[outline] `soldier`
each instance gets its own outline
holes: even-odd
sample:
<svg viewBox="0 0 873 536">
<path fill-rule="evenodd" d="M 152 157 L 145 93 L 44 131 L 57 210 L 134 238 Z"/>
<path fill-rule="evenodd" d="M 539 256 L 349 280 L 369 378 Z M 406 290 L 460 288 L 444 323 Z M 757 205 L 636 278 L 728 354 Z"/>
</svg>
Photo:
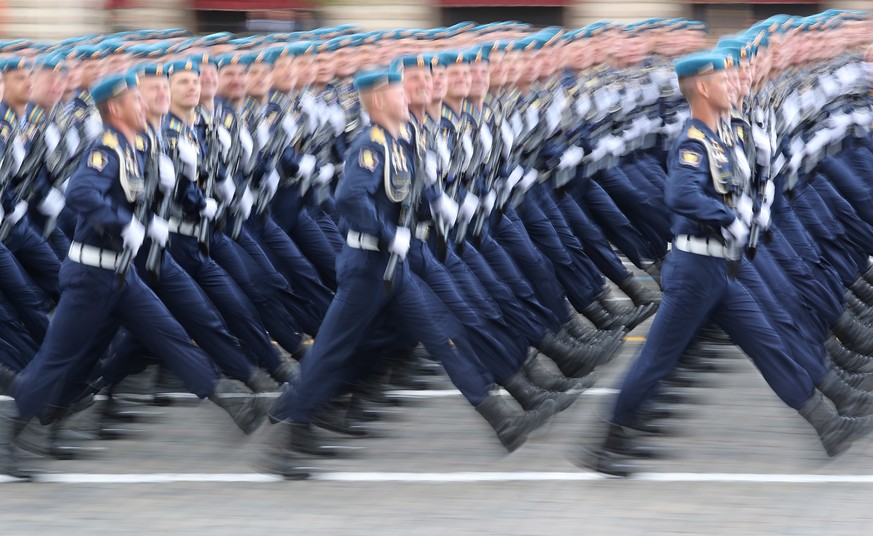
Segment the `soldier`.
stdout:
<svg viewBox="0 0 873 536">
<path fill-rule="evenodd" d="M 162 357 L 196 395 L 209 398 L 228 412 L 241 429 L 249 433 L 257 427 L 263 414 L 255 398 L 216 376 L 206 356 L 191 343 L 189 337 L 133 270 L 124 265 L 144 242 L 148 214 L 137 203 L 142 192 L 142 166 L 135 149 L 135 136 L 147 127 L 135 77 L 116 76 L 105 79 L 95 86 L 91 94 L 106 126 L 104 132 L 72 179 L 67 192 L 69 202 L 81 216 L 74 235 L 70 253 L 63 266 L 60 278 L 63 291 L 45 341 L 31 363 L 19 374 L 10 391 L 13 399 L 4 402 L 0 436 L 0 470 L 10 476 L 27 477 L 29 473 L 17 464 L 12 441 L 33 416 L 51 420 L 49 409 L 63 399 L 77 370 L 90 369 L 96 356 L 88 357 L 87 348 L 97 332 L 118 321 L 140 339 L 154 355 Z M 229 392 L 239 396 L 226 397 Z"/>
<path fill-rule="evenodd" d="M 873 425 L 869 418 L 855 419 L 839 416 L 826 406 L 806 372 L 790 358 L 781 342 L 768 336 L 772 328 L 746 289 L 730 275 L 731 248 L 744 245 L 749 230 L 737 216 L 735 204 L 725 204 L 719 197 L 733 197 L 737 183 L 731 157 L 721 136 L 720 119 L 730 111 L 724 56 L 707 52 L 683 57 L 675 65 L 681 88 L 691 108 L 692 116 L 671 150 L 666 199 L 673 211 L 674 248 L 662 273 L 664 295 L 661 307 L 642 350 L 625 378 L 617 399 L 604 445 L 591 457 L 584 457 L 579 462 L 607 474 L 626 476 L 634 470 L 625 460 L 635 453 L 630 431 L 637 423 L 637 413 L 644 402 L 651 397 L 659 381 L 671 371 L 682 352 L 701 326 L 709 319 L 715 321 L 747 352 L 770 385 L 785 403 L 799 412 L 816 430 L 828 455 L 834 456 L 847 449 L 853 439 L 870 430 Z"/>
</svg>

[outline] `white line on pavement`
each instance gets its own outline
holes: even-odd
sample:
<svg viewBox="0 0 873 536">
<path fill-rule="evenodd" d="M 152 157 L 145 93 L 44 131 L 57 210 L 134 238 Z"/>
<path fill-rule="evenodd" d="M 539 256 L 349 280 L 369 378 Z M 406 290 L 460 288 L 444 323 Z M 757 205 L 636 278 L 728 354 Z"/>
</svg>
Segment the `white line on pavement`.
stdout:
<svg viewBox="0 0 873 536">
<path fill-rule="evenodd" d="M 589 472 L 460 472 L 438 473 L 368 472 L 325 472 L 314 473 L 312 479 L 320 481 L 364 483 L 392 482 L 397 483 L 460 483 L 505 482 L 595 481 L 612 478 L 597 473 Z M 159 484 L 182 483 L 263 483 L 282 481 L 278 476 L 256 473 L 226 473 L 222 474 L 192 473 L 116 474 L 46 473 L 36 476 L 35 481 L 45 483 L 80 484 Z M 714 483 L 803 484 L 873 484 L 873 474 L 851 475 L 804 474 L 712 473 L 638 473 L 629 480 L 636 481 L 679 483 L 683 482 Z M 18 482 L 8 477 L 0 477 L 0 483 Z"/>
</svg>

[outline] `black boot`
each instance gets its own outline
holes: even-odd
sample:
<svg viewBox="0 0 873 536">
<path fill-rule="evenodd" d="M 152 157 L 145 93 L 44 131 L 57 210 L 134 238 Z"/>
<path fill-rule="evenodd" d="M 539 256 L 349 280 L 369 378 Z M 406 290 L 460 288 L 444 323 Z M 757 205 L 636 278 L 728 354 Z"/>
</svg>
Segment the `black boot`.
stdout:
<svg viewBox="0 0 873 536">
<path fill-rule="evenodd" d="M 829 457 L 834 457 L 846 451 L 851 445 L 853 440 L 869 432 L 873 427 L 873 421 L 869 418 L 859 418 L 843 417 L 838 415 L 828 408 L 820 394 L 816 392 L 798 411 L 816 431 L 825 450 Z"/>
<path fill-rule="evenodd" d="M 630 276 L 618 285 L 621 291 L 625 293 L 633 302 L 635 306 L 654 304 L 660 304 L 661 300 L 660 293 L 647 288 L 640 283 L 634 276 Z"/>
<path fill-rule="evenodd" d="M 350 413 L 351 397 L 344 398 L 335 400 L 330 403 L 313 418 L 313 425 L 328 431 L 352 437 L 367 437 L 371 435 L 369 429 L 360 422 L 356 422 L 350 419 Z"/>
<path fill-rule="evenodd" d="M 867 392 L 873 392 L 873 373 L 853 373 L 837 371 L 843 381 L 855 389 Z"/>
<path fill-rule="evenodd" d="M 873 358 L 861 355 L 851 351 L 842 346 L 837 340 L 832 337 L 825 341 L 824 346 L 828 354 L 833 360 L 836 365 L 842 369 L 854 373 L 873 373 Z"/>
<path fill-rule="evenodd" d="M 853 417 L 861 417 L 870 415 L 873 408 L 873 395 L 867 392 L 856 390 L 844 382 L 833 370 L 829 370 L 816 387 L 825 396 L 833 402 L 839 414 L 844 416 Z"/>
<path fill-rule="evenodd" d="M 501 384 L 506 390 L 521 406 L 526 411 L 530 411 L 538 409 L 547 401 L 552 400 L 556 403 L 558 413 L 563 411 L 571 406 L 582 392 L 568 393 L 557 393 L 543 390 L 528 381 L 522 371 L 518 372 Z"/>
<path fill-rule="evenodd" d="M 10 387 L 12 383 L 16 377 L 16 373 L 4 365 L 0 364 L 0 396 L 7 394 Z"/>
<path fill-rule="evenodd" d="M 32 472 L 22 467 L 16 455 L 15 439 L 21 432 L 27 423 L 15 417 L 16 406 L 14 400 L 10 399 L 0 400 L 0 473 L 15 478 L 22 478 L 24 479 L 32 477 Z"/>
<path fill-rule="evenodd" d="M 873 286 L 863 278 L 859 278 L 852 284 L 848 288 L 862 301 L 869 306 L 873 305 Z"/>
<path fill-rule="evenodd" d="M 291 440 L 292 428 L 288 422 L 280 422 L 272 425 L 264 444 L 264 447 L 256 460 L 255 465 L 266 472 L 279 475 L 286 479 L 293 480 L 305 480 L 311 476 L 311 472 L 289 448 Z"/>
<path fill-rule="evenodd" d="M 515 411 L 501 396 L 492 394 L 479 404 L 475 408 L 494 430 L 499 440 L 508 452 L 513 452 L 521 446 L 532 432 L 547 422 L 557 411 L 556 403 L 552 400 L 544 401 L 538 410 L 521 412 Z"/>
<path fill-rule="evenodd" d="M 873 265 L 871 265 L 861 276 L 868 284 L 873 285 Z"/>
<path fill-rule="evenodd" d="M 279 391 L 279 385 L 278 380 L 276 380 L 260 368 L 255 368 L 245 383 L 253 393 L 270 393 Z M 279 377 L 288 377 L 283 374 L 278 374 Z"/>
<path fill-rule="evenodd" d="M 646 456 L 632 455 L 635 450 L 629 432 L 624 428 L 615 424 L 609 424 L 606 438 L 602 446 L 594 452 L 584 452 L 574 461 L 577 465 L 589 468 L 600 473 L 624 478 L 629 476 L 638 469 L 629 461 L 632 457 L 642 458 Z"/>
<path fill-rule="evenodd" d="M 846 291 L 844 295 L 848 309 L 858 320 L 868 326 L 873 325 L 873 307 L 870 307 L 857 297 L 850 291 Z"/>
<path fill-rule="evenodd" d="M 869 355 L 873 355 L 873 329 L 865 326 L 859 322 L 848 311 L 844 311 L 832 327 L 833 332 L 847 348 L 859 353 Z"/>
<path fill-rule="evenodd" d="M 322 444 L 317 438 L 316 433 L 311 424 L 307 423 L 288 422 L 278 424 L 284 424 L 289 428 L 287 448 L 298 453 L 324 457 L 335 457 L 340 453 L 338 448 Z"/>
<path fill-rule="evenodd" d="M 617 354 L 621 346 L 621 341 L 606 341 L 595 347 L 579 344 L 574 345 L 548 332 L 538 347 L 541 352 L 554 361 L 563 375 L 574 378 L 583 377 L 593 372 L 596 367 L 609 361 Z"/>
<path fill-rule="evenodd" d="M 589 343 L 595 343 L 607 338 L 614 337 L 614 330 L 602 330 L 586 325 L 581 316 L 575 313 L 572 313 L 569 320 L 562 325 L 562 330 L 577 340 Z"/>
<path fill-rule="evenodd" d="M 213 393 L 209 395 L 209 399 L 228 413 L 239 428 L 246 434 L 251 434 L 259 427 L 267 413 L 266 402 L 241 385 L 230 380 L 220 378 Z"/>
<path fill-rule="evenodd" d="M 655 282 L 661 288 L 661 274 L 663 262 L 659 259 L 644 268 L 644 270 Z"/>
<path fill-rule="evenodd" d="M 624 303 L 623 299 L 614 298 L 611 294 L 608 285 L 594 298 L 610 315 L 624 316 L 632 313 L 635 306 L 636 305 Z"/>
<path fill-rule="evenodd" d="M 523 366 L 524 372 L 528 379 L 535 385 L 543 389 L 556 392 L 564 392 L 572 390 L 576 390 L 580 391 L 591 387 L 596 379 L 594 375 L 588 375 L 587 377 L 580 379 L 566 377 L 562 374 L 556 374 L 548 370 L 537 358 L 536 350 L 533 350 L 533 355 L 526 360 Z"/>
<path fill-rule="evenodd" d="M 630 313 L 623 315 L 614 315 L 609 313 L 601 304 L 595 300 L 580 312 L 594 324 L 598 329 L 607 330 L 612 330 L 621 327 L 625 327 L 629 332 L 637 326 L 651 316 L 656 312 L 657 306 L 653 305 L 642 306 L 633 308 Z"/>
</svg>

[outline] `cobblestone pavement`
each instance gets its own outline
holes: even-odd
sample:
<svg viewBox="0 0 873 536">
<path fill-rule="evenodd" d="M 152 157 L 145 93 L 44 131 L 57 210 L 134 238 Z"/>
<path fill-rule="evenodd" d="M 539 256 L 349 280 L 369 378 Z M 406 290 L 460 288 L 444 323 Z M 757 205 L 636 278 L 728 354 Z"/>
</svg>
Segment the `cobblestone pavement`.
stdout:
<svg viewBox="0 0 873 536">
<path fill-rule="evenodd" d="M 652 462 L 638 479 L 605 479 L 571 465 L 567 458 L 580 444 L 593 443 L 602 428 L 596 414 L 606 412 L 618 378 L 638 349 L 649 323 L 637 328 L 617 361 L 603 370 L 598 385 L 514 455 L 504 456 L 478 415 L 456 394 L 404 400 L 393 416 L 379 423 L 380 438 L 350 440 L 324 434 L 351 448 L 345 458 L 317 462 L 321 481 L 280 482 L 258 475 L 250 465 L 266 430 L 247 438 L 240 435 L 219 409 L 208 403 L 189 402 L 152 410 L 160 414 L 137 426 L 144 430 L 140 439 L 100 442 L 101 451 L 85 460 L 39 462 L 50 482 L 0 484 L 0 526 L 4 535 L 65 534 L 275 534 L 435 534 L 553 535 L 598 534 L 867 534 L 873 515 L 868 502 L 873 495 L 873 455 L 866 439 L 838 460 L 828 461 L 812 431 L 796 413 L 782 405 L 746 359 L 734 349 L 724 352 L 722 372 L 700 375 L 702 386 L 687 389 L 693 402 L 680 407 L 683 417 L 666 422 L 675 433 L 649 441 L 668 450 L 671 458 Z M 118 475 L 128 482 L 106 483 L 111 475 Z M 187 474 L 194 480 L 217 479 L 213 482 L 183 482 Z M 468 480 L 460 482 L 433 481 L 448 477 Z M 440 390 L 452 387 L 441 379 Z"/>
</svg>

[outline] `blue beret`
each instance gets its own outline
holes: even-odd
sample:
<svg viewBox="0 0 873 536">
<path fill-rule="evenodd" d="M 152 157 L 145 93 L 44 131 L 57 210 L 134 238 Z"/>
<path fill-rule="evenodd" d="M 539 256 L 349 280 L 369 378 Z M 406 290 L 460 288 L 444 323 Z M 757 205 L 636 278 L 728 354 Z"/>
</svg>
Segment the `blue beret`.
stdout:
<svg viewBox="0 0 873 536">
<path fill-rule="evenodd" d="M 73 58 L 81 60 L 100 59 L 106 57 L 106 52 L 100 46 L 94 45 L 81 45 L 76 47 L 72 50 Z"/>
<path fill-rule="evenodd" d="M 90 91 L 95 104 L 99 104 L 124 93 L 124 92 L 137 87 L 137 79 L 135 75 L 129 74 L 125 75 L 116 75 L 104 78 L 91 87 Z"/>
<path fill-rule="evenodd" d="M 205 52 L 201 53 L 187 57 L 186 60 L 189 60 L 195 63 L 200 67 L 201 67 L 205 64 L 209 65 L 218 66 L 217 58 L 213 56 Z"/>
<path fill-rule="evenodd" d="M 141 77 L 168 77 L 169 75 L 168 69 L 166 65 L 158 63 L 151 63 L 147 64 L 141 64 L 130 71 Z"/>
<path fill-rule="evenodd" d="M 210 46 L 225 43 L 229 41 L 234 38 L 234 34 L 227 32 L 219 32 L 201 37 L 199 41 L 201 43 L 205 46 Z"/>
<path fill-rule="evenodd" d="M 432 68 L 429 55 L 421 54 L 416 55 L 410 55 L 397 58 L 391 62 L 390 69 L 392 70 L 399 71 L 405 68 L 409 68 L 422 67 L 431 70 Z"/>
<path fill-rule="evenodd" d="M 189 58 L 188 59 L 171 62 L 164 65 L 169 75 L 184 72 L 192 72 L 199 75 L 200 73 L 200 64 L 193 59 Z"/>
<path fill-rule="evenodd" d="M 468 62 L 467 57 L 463 51 L 444 51 L 439 54 L 441 62 L 447 66 L 455 64 L 467 64 Z"/>
<path fill-rule="evenodd" d="M 725 58 L 724 54 L 719 54 L 712 51 L 706 51 L 690 54 L 682 57 L 676 60 L 674 68 L 678 78 L 691 77 L 725 70 Z"/>
<path fill-rule="evenodd" d="M 269 50 L 263 50 L 256 53 L 251 53 L 243 57 L 243 60 L 246 65 L 263 64 L 272 66 L 275 61 L 276 55 Z"/>
<path fill-rule="evenodd" d="M 104 53 L 108 55 L 120 53 L 124 53 L 126 44 L 124 41 L 118 40 L 105 40 L 98 45 L 102 50 L 103 48 Z"/>
<path fill-rule="evenodd" d="M 237 53 L 230 53 L 221 55 L 216 58 L 217 62 L 218 68 L 221 69 L 228 66 L 235 65 L 241 65 L 247 68 L 246 56 L 240 53 L 236 52 Z"/>
<path fill-rule="evenodd" d="M 436 53 L 430 53 L 422 55 L 428 64 L 429 63 L 432 70 L 438 67 L 446 67 L 447 65 L 443 60 L 440 54 Z"/>
<path fill-rule="evenodd" d="M 32 68 L 32 62 L 25 58 L 21 57 L 11 57 L 0 60 L 0 70 L 5 73 L 10 71 L 26 69 L 28 70 Z"/>
<path fill-rule="evenodd" d="M 288 48 L 290 54 L 296 57 L 302 56 L 307 54 L 311 54 L 316 47 L 317 43 L 310 41 L 302 41 L 290 44 Z"/>
<path fill-rule="evenodd" d="M 14 52 L 29 48 L 31 44 L 29 41 L 22 39 L 17 39 L 13 40 L 5 41 L 0 42 L 0 52 L 5 53 Z"/>
<path fill-rule="evenodd" d="M 354 80 L 354 88 L 360 91 L 371 89 L 378 86 L 399 83 L 402 79 L 402 75 L 400 72 L 388 69 L 376 69 L 357 73 Z"/>
<path fill-rule="evenodd" d="M 33 65 L 37 69 L 42 69 L 57 72 L 66 72 L 68 68 L 64 61 L 63 55 L 55 54 L 50 54 L 38 58 Z"/>
<path fill-rule="evenodd" d="M 481 63 L 483 62 L 488 63 L 490 60 L 490 53 L 491 49 L 490 46 L 481 46 L 471 49 L 466 52 L 468 63 Z"/>
</svg>

